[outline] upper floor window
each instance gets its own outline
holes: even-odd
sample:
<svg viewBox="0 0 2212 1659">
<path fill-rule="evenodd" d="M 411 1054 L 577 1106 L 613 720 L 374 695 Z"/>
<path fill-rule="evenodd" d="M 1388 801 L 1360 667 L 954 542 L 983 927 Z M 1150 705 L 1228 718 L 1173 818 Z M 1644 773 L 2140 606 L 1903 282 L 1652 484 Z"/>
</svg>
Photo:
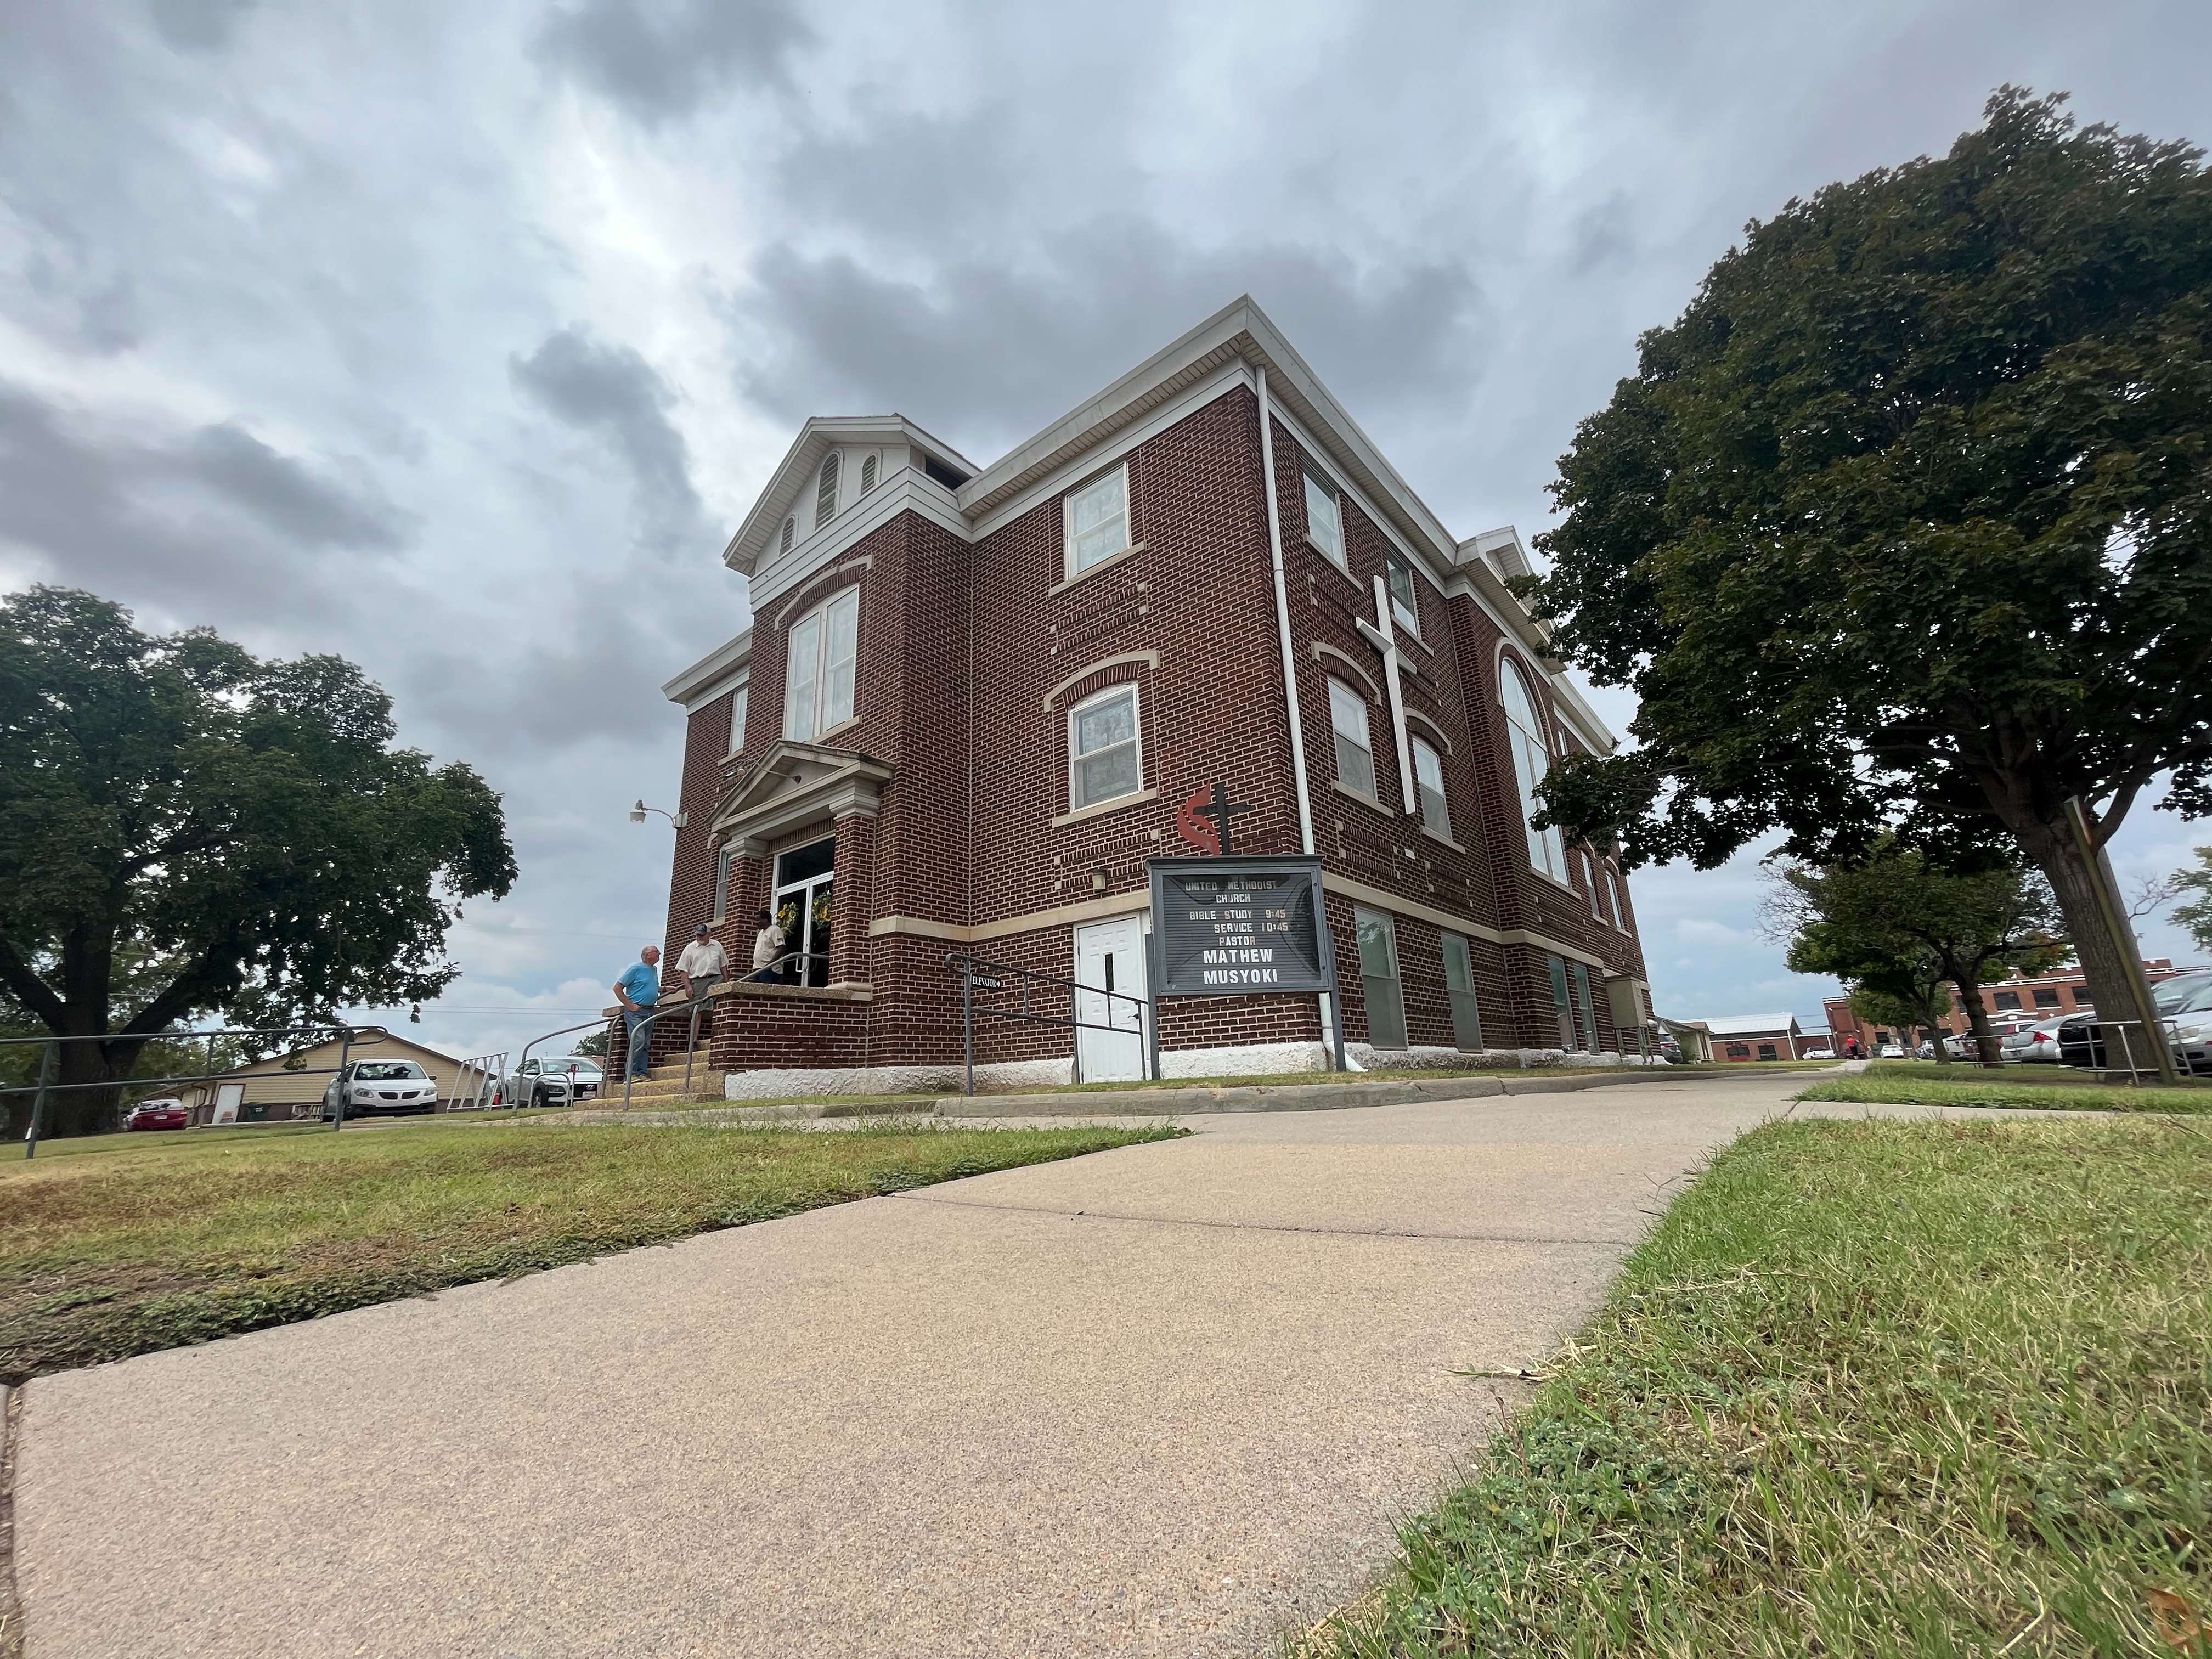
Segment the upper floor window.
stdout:
<svg viewBox="0 0 2212 1659">
<path fill-rule="evenodd" d="M 1346 568 L 1340 506 L 1334 487 L 1310 471 L 1304 471 L 1308 538 L 1337 566 Z"/>
<path fill-rule="evenodd" d="M 874 489 L 878 478 L 878 458 L 872 450 L 864 456 L 861 463 L 859 483 L 859 493 L 864 495 Z"/>
<path fill-rule="evenodd" d="M 825 458 L 818 475 L 814 514 L 814 525 L 817 530 L 830 520 L 837 511 L 841 452 L 831 450 Z"/>
<path fill-rule="evenodd" d="M 1346 684 L 1333 678 L 1328 681 L 1338 779 L 1348 788 L 1371 799 L 1377 797 L 1366 699 Z"/>
<path fill-rule="evenodd" d="M 1420 630 L 1415 575 L 1410 564 L 1402 557 L 1394 553 L 1387 561 L 1388 580 L 1393 614 L 1398 623 L 1417 635 Z"/>
<path fill-rule="evenodd" d="M 1500 664 L 1501 701 L 1508 726 L 1509 742 L 1533 869 L 1565 885 L 1569 878 L 1563 840 L 1557 828 L 1538 830 L 1530 821 L 1542 807 L 1536 788 L 1549 770 L 1552 756 L 1544 737 L 1545 726 L 1521 669 L 1508 659 Z"/>
<path fill-rule="evenodd" d="M 1604 921 L 1603 903 L 1598 878 L 1598 867 L 1593 856 L 1585 850 L 1582 855 L 1591 915 L 1594 919 Z"/>
<path fill-rule="evenodd" d="M 1139 790 L 1142 776 L 1138 717 L 1138 691 L 1134 684 L 1115 687 L 1073 707 L 1069 718 L 1070 809 L 1076 810 Z"/>
<path fill-rule="evenodd" d="M 787 516 L 782 523 L 780 541 L 780 551 L 787 553 L 793 548 L 795 536 L 795 517 Z"/>
<path fill-rule="evenodd" d="M 2060 1006 L 2060 994 L 2057 988 L 2042 988 L 2034 989 L 2033 994 L 2034 1005 L 2039 1008 L 2056 1008 Z"/>
<path fill-rule="evenodd" d="M 787 637 L 784 734 L 787 738 L 806 742 L 853 718 L 854 708 L 858 588 L 854 586 L 834 595 L 791 625 Z"/>
<path fill-rule="evenodd" d="M 1625 932 L 1629 931 L 1630 924 L 1624 881 L 1617 871 L 1608 865 L 1606 872 L 1610 896 L 1614 926 Z"/>
<path fill-rule="evenodd" d="M 2015 991 L 1996 991 L 1995 994 L 1995 1006 L 2001 1011 L 2016 1011 L 2021 1009 L 2021 1004 L 2019 993 Z"/>
<path fill-rule="evenodd" d="M 1419 738 L 1411 738 L 1410 742 L 1423 827 L 1440 837 L 1449 839 L 1451 830 L 1439 755 L 1428 743 Z"/>
<path fill-rule="evenodd" d="M 1066 574 L 1072 576 L 1130 546 L 1127 466 L 1119 466 L 1067 495 L 1065 509 Z"/>
<path fill-rule="evenodd" d="M 729 740 L 729 752 L 733 755 L 743 751 L 745 740 L 745 723 L 748 711 L 749 682 L 736 687 L 732 695 Z"/>
</svg>

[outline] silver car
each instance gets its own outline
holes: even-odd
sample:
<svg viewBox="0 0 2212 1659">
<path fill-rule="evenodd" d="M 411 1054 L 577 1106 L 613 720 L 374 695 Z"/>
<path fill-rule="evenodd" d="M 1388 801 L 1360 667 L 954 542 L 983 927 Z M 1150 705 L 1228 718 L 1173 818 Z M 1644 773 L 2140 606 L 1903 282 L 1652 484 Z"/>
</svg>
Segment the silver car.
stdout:
<svg viewBox="0 0 2212 1659">
<path fill-rule="evenodd" d="M 2005 1036 L 2001 1045 L 2001 1058 L 2008 1063 L 2039 1062 L 2058 1063 L 2060 1060 L 2059 1029 L 2070 1016 L 2060 1016 L 2019 1029 Z"/>
<path fill-rule="evenodd" d="M 335 1116 L 343 1090 L 345 1115 L 351 1117 L 379 1113 L 430 1112 L 436 1109 L 439 1086 L 419 1063 L 403 1060 L 369 1060 L 351 1061 L 325 1085 L 319 1115 L 326 1122 Z"/>
<path fill-rule="evenodd" d="M 603 1075 L 597 1061 L 583 1055 L 532 1057 L 523 1062 L 519 1073 L 509 1079 L 506 1094 L 509 1103 L 535 1108 L 567 1106 L 593 1098 L 602 1091 Z"/>
<path fill-rule="evenodd" d="M 2212 1073 L 2212 986 L 2197 991 L 2172 1011 L 2169 1029 L 2178 1060 L 2191 1073 Z"/>
</svg>

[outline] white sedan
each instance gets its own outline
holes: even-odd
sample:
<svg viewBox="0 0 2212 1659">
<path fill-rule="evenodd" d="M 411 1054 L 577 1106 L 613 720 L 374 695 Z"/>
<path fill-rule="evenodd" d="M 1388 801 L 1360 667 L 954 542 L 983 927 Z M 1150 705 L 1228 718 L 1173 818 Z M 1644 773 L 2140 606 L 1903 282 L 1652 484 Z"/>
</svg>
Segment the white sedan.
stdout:
<svg viewBox="0 0 2212 1659">
<path fill-rule="evenodd" d="M 373 1060 L 349 1062 L 343 1073 L 332 1078 L 323 1093 L 320 1115 L 325 1122 L 334 1118 L 343 1088 L 345 1115 L 349 1117 L 374 1113 L 429 1112 L 436 1109 L 437 1085 L 420 1064 L 410 1060 Z"/>
</svg>

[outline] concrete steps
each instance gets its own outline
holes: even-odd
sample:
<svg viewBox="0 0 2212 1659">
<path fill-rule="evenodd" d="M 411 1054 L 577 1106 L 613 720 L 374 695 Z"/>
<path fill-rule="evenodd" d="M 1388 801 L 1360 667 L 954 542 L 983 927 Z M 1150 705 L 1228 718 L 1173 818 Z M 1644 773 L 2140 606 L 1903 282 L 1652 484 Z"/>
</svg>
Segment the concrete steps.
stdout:
<svg viewBox="0 0 2212 1659">
<path fill-rule="evenodd" d="M 701 1052 L 693 1057 L 690 1089 L 684 1089 L 685 1063 L 681 1057 L 653 1066 L 644 1079 L 631 1085 L 629 1097 L 633 1105 L 647 1102 L 660 1104 L 692 1098 L 721 1099 L 725 1092 L 724 1073 L 711 1066 L 702 1048 Z M 603 1085 L 602 1103 L 619 1105 L 623 1098 L 623 1080 L 619 1073 L 608 1077 Z"/>
</svg>

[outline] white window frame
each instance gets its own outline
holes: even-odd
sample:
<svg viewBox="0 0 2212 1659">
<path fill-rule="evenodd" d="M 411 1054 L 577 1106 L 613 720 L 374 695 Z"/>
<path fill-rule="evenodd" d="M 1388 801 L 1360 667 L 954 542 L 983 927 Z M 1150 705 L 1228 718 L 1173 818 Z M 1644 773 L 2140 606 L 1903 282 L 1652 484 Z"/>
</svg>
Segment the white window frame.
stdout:
<svg viewBox="0 0 2212 1659">
<path fill-rule="evenodd" d="M 1419 639 L 1421 634 L 1419 608 L 1419 577 L 1410 561 L 1393 549 L 1386 559 L 1386 587 L 1389 594 L 1394 619 Z M 1409 600 L 1399 597 L 1395 578 L 1402 572 L 1408 591 L 1413 597 Z"/>
<path fill-rule="evenodd" d="M 1420 736 L 1409 734 L 1408 742 L 1412 753 L 1417 805 L 1419 809 L 1422 827 L 1434 836 L 1449 841 L 1452 836 L 1449 799 L 1444 786 L 1441 752 Z M 1422 774 L 1425 759 L 1435 771 L 1435 782 L 1432 788 Z M 1435 801 L 1436 821 L 1431 822 L 1430 808 L 1431 796 Z"/>
<path fill-rule="evenodd" d="M 782 525 L 780 537 L 779 553 L 788 553 L 793 548 L 795 539 L 795 514 L 787 516 Z"/>
<path fill-rule="evenodd" d="M 815 483 L 814 528 L 817 531 L 833 520 L 838 512 L 843 484 L 843 471 L 841 450 L 832 448 L 828 452 L 817 470 Z"/>
<path fill-rule="evenodd" d="M 1613 925 L 1620 931 L 1627 933 L 1630 930 L 1626 897 L 1625 878 L 1608 862 L 1606 871 L 1610 890 L 1610 898 Z"/>
<path fill-rule="evenodd" d="M 1070 706 L 1066 726 L 1068 811 L 1073 812 L 1142 793 L 1144 790 L 1145 761 L 1142 732 L 1141 695 L 1138 684 L 1133 681 L 1111 685 Z M 1089 756 L 1079 753 L 1076 744 L 1079 718 L 1084 711 L 1125 695 L 1129 698 L 1136 768 L 1135 781 L 1130 789 L 1091 799 L 1082 799 L 1079 786 L 1079 762 Z"/>
<path fill-rule="evenodd" d="M 1070 579 L 1125 551 L 1133 544 L 1127 462 L 1104 471 L 1067 493 L 1063 501 L 1064 578 Z M 1118 545 L 1079 562 L 1075 518 L 1078 503 L 1110 483 L 1119 489 L 1121 532 Z"/>
<path fill-rule="evenodd" d="M 726 842 L 716 848 L 713 919 L 718 922 L 726 919 L 731 864 L 736 851 L 736 842 Z"/>
<path fill-rule="evenodd" d="M 1593 919 L 1603 921 L 1605 918 L 1598 879 L 1598 866 L 1594 855 L 1585 849 L 1582 854 L 1590 912 Z"/>
<path fill-rule="evenodd" d="M 1350 684 L 1333 675 L 1328 677 L 1329 711 L 1337 781 L 1344 787 L 1364 799 L 1379 803 L 1379 782 L 1376 772 L 1368 699 Z M 1342 745 L 1352 738 L 1339 722 L 1339 709 L 1356 704 L 1359 711 L 1362 729 L 1355 745 L 1364 757 L 1367 774 L 1366 787 L 1363 788 L 1345 775 Z"/>
<path fill-rule="evenodd" d="M 1370 1048 L 1389 1053 L 1402 1052 L 1410 1048 L 1410 1030 L 1404 1005 L 1402 963 L 1396 936 L 1395 915 L 1389 911 L 1365 906 L 1354 906 L 1354 951 L 1360 969 Z M 1378 1000 L 1388 1004 L 1394 1011 L 1398 1042 L 1388 1044 L 1377 1042 L 1375 1015 Z M 1369 937 L 1381 939 L 1389 957 L 1388 975 L 1368 973 L 1364 945 Z M 1383 986 L 1389 988 L 1386 997 L 1380 991 Z"/>
<path fill-rule="evenodd" d="M 745 739 L 745 726 L 749 705 L 749 680 L 733 688 L 732 694 L 729 744 L 729 753 L 733 756 L 744 753 Z"/>
<path fill-rule="evenodd" d="M 1499 704 L 1508 728 L 1509 748 L 1519 798 L 1532 870 L 1571 890 L 1563 839 L 1557 827 L 1538 831 L 1530 821 L 1542 807 L 1535 789 L 1550 769 L 1553 757 L 1545 738 L 1547 723 L 1525 670 L 1510 656 L 1501 656 L 1498 665 Z M 1516 685 L 1532 720 L 1526 724 L 1514 713 L 1515 698 L 1507 692 L 1508 684 Z"/>
<path fill-rule="evenodd" d="M 1301 471 L 1304 483 L 1304 503 L 1307 520 L 1306 538 L 1337 568 L 1349 574 L 1342 516 L 1342 493 L 1334 482 L 1312 467 L 1301 465 Z M 1328 536 L 1316 535 L 1316 504 L 1326 508 Z"/>
<path fill-rule="evenodd" d="M 878 451 L 871 450 L 864 453 L 860 462 L 858 485 L 858 495 L 863 497 L 874 489 L 880 477 L 880 459 Z"/>
<path fill-rule="evenodd" d="M 791 623 L 786 632 L 786 670 L 783 737 L 794 741 L 811 741 L 848 723 L 857 716 L 858 587 L 857 584 L 830 595 Z M 848 611 L 852 620 L 853 652 L 850 673 L 846 688 L 846 705 L 836 719 L 830 719 L 833 660 L 830 652 L 832 630 L 838 610 Z M 797 655 L 793 647 L 802 629 L 814 629 L 814 658 L 810 684 L 801 688 L 793 678 Z M 805 717 L 803 722 L 798 717 L 803 708 Z"/>
</svg>

